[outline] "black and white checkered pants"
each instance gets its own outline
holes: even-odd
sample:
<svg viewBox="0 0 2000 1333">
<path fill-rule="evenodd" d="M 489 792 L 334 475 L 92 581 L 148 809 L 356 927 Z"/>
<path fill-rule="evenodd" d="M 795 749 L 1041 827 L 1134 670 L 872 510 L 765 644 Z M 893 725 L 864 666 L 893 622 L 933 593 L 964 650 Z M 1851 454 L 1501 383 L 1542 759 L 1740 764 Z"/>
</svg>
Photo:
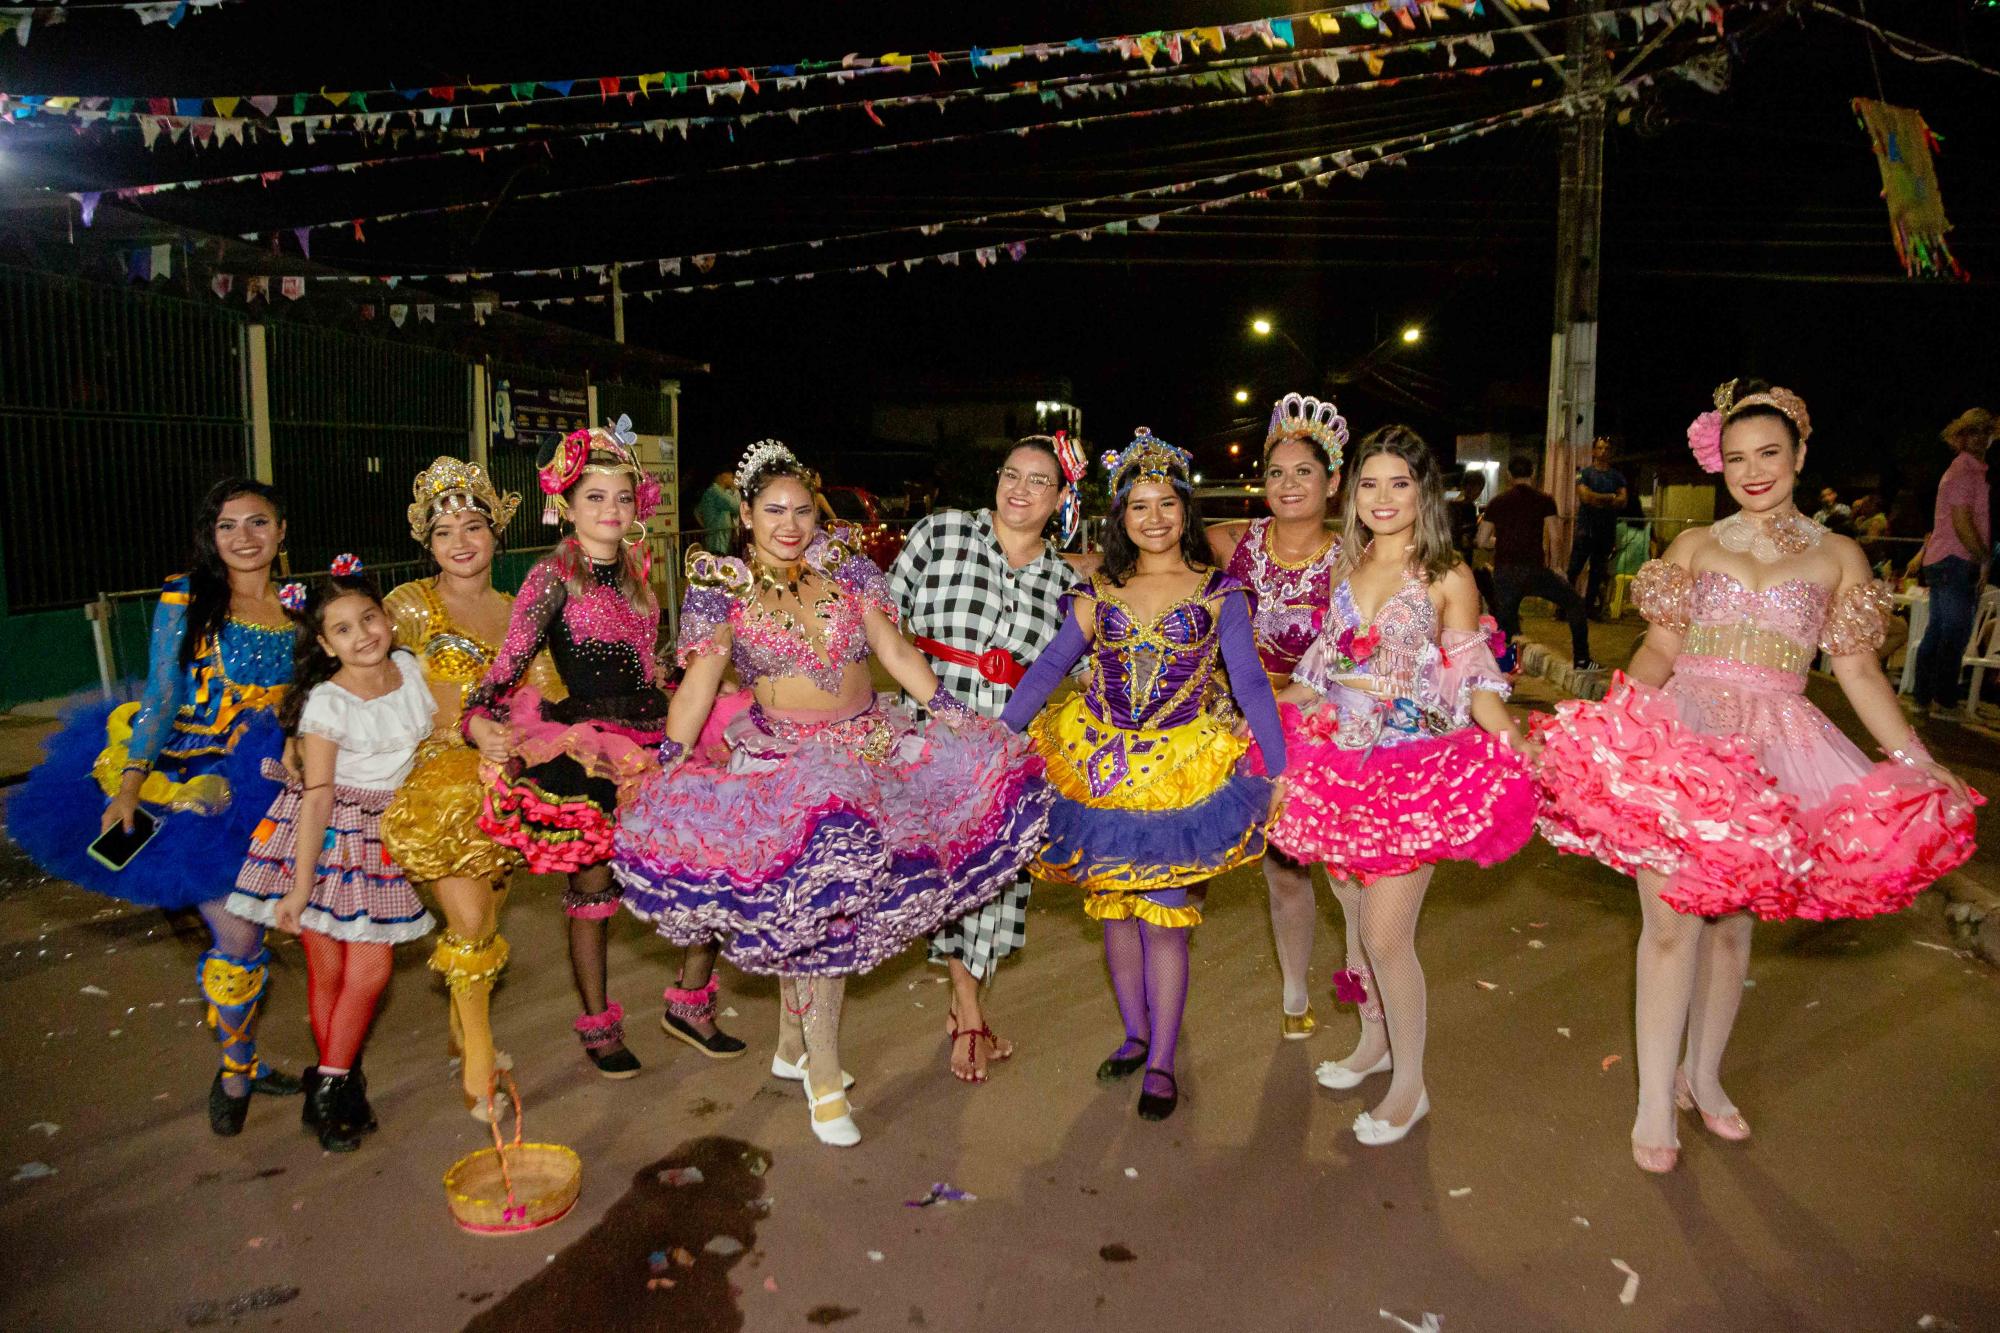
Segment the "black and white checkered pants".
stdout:
<svg viewBox="0 0 2000 1333">
<path fill-rule="evenodd" d="M 998 962 L 1025 945 L 1030 882 L 1025 875 L 984 906 L 944 926 L 930 937 L 928 961 L 939 964 L 956 957 L 980 983 L 990 979 Z"/>
</svg>

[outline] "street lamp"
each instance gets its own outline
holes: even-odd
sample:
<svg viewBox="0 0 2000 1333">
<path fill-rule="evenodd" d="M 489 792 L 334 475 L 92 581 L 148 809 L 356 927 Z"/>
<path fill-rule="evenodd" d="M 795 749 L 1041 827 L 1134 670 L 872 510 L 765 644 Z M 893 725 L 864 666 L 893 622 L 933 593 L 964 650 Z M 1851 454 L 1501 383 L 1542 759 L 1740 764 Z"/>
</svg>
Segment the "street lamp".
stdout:
<svg viewBox="0 0 2000 1333">
<path fill-rule="evenodd" d="M 1272 334 L 1274 326 L 1268 318 L 1258 317 L 1252 320 L 1251 329 L 1257 336 L 1267 337 Z"/>
<path fill-rule="evenodd" d="M 1249 400 L 1249 393 L 1247 389 L 1239 388 L 1234 392 L 1234 400 L 1239 404 L 1246 404 Z"/>
<path fill-rule="evenodd" d="M 1241 450 L 1241 445 L 1237 442 L 1231 442 L 1228 446 L 1228 452 L 1231 457 L 1235 457 L 1240 456 Z"/>
<path fill-rule="evenodd" d="M 1422 329 L 1415 325 L 1408 325 L 1401 330 L 1401 341 L 1407 345 L 1414 345 L 1422 339 Z"/>
</svg>

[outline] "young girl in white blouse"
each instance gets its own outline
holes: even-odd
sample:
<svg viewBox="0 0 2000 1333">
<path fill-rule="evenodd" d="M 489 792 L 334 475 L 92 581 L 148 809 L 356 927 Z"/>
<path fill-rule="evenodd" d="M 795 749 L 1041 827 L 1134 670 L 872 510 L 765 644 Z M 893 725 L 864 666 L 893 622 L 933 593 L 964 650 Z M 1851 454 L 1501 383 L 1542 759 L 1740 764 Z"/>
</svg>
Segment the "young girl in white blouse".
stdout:
<svg viewBox="0 0 2000 1333">
<path fill-rule="evenodd" d="M 393 969 L 392 947 L 428 934 L 434 922 L 380 840 L 380 815 L 411 770 L 415 754 L 432 729 L 435 703 L 416 656 L 393 648 L 393 624 L 356 558 L 342 555 L 329 579 L 310 592 L 293 583 L 280 597 L 302 623 L 293 685 L 278 710 L 285 732 L 298 739 L 304 779 L 275 771 L 287 784 L 259 825 L 227 907 L 239 916 L 300 935 L 307 957 L 311 1022 L 320 1064 L 306 1071 L 305 1123 L 327 1151 L 350 1152 L 376 1124 L 359 1066 L 362 1044 Z M 298 858 L 297 848 L 317 848 L 316 857 Z"/>
</svg>

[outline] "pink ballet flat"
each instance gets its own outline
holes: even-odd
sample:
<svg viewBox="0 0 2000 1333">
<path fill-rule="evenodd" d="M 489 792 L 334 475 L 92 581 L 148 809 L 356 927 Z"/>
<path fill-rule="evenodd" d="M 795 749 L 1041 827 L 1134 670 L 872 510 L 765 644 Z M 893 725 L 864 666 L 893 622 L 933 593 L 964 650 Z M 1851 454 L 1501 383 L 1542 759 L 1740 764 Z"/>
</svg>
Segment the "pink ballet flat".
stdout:
<svg viewBox="0 0 2000 1333">
<path fill-rule="evenodd" d="M 1676 1108 L 1684 1111 L 1693 1110 L 1698 1112 L 1705 1126 L 1711 1134 L 1728 1141 L 1737 1142 L 1748 1140 L 1752 1132 L 1746 1118 L 1734 1108 L 1727 1114 L 1720 1115 L 1712 1114 L 1701 1108 L 1693 1095 L 1691 1084 L 1684 1070 L 1677 1070 L 1675 1093 Z"/>
<path fill-rule="evenodd" d="M 1634 1163 L 1643 1171 L 1653 1174 L 1669 1174 L 1676 1168 L 1680 1146 L 1656 1147 L 1642 1145 L 1634 1141 L 1632 1145 Z"/>
</svg>

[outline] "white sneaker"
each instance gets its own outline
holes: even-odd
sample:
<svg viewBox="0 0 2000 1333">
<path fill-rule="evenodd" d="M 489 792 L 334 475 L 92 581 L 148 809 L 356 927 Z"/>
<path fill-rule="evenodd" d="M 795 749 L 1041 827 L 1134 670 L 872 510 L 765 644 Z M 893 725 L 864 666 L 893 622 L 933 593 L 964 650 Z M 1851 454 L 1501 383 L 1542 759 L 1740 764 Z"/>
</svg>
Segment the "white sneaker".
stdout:
<svg viewBox="0 0 2000 1333">
<path fill-rule="evenodd" d="M 846 1103 L 845 1091 L 837 1091 L 817 1096 L 813 1095 L 808 1083 L 809 1119 L 813 1133 L 823 1143 L 839 1147 L 854 1146 L 860 1142 L 861 1136 L 851 1113 L 846 1112 L 830 1120 L 823 1120 L 817 1114 L 818 1107 L 838 1101 Z"/>
<path fill-rule="evenodd" d="M 1426 1116 L 1430 1108 L 1427 1090 L 1423 1090 L 1411 1118 L 1400 1126 L 1373 1117 L 1365 1112 L 1358 1114 L 1353 1123 L 1353 1130 L 1358 1141 L 1365 1146 L 1385 1146 L 1402 1140 L 1416 1123 Z"/>
<path fill-rule="evenodd" d="M 803 1082 L 806 1078 L 806 1070 L 809 1054 L 802 1054 L 796 1063 L 787 1062 L 774 1053 L 771 1066 L 771 1075 L 776 1078 L 792 1081 Z M 851 1088 L 855 1081 L 852 1075 L 842 1070 L 843 1089 Z"/>
<path fill-rule="evenodd" d="M 1349 1089 L 1357 1086 L 1370 1076 L 1392 1071 L 1392 1053 L 1386 1051 L 1375 1063 L 1366 1069 L 1355 1070 L 1342 1065 L 1335 1061 L 1326 1061 L 1317 1066 L 1315 1073 L 1316 1080 L 1321 1086 L 1337 1090 Z"/>
</svg>

